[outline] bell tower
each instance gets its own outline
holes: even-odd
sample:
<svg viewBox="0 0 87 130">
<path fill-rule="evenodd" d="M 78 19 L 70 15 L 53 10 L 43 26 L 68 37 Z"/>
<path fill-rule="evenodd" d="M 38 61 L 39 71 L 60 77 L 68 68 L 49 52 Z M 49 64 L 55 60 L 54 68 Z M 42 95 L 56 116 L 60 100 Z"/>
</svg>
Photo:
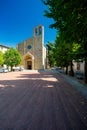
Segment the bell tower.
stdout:
<svg viewBox="0 0 87 130">
<path fill-rule="evenodd" d="M 34 44 L 34 49 L 35 63 L 35 69 L 39 68 L 43 69 L 43 53 L 44 39 L 44 26 L 40 25 L 35 27 L 33 32 Z"/>
<path fill-rule="evenodd" d="M 42 39 L 43 45 L 44 43 L 44 26 L 40 25 L 38 27 L 37 25 L 34 29 L 33 36 L 36 37 L 41 37 Z"/>
</svg>

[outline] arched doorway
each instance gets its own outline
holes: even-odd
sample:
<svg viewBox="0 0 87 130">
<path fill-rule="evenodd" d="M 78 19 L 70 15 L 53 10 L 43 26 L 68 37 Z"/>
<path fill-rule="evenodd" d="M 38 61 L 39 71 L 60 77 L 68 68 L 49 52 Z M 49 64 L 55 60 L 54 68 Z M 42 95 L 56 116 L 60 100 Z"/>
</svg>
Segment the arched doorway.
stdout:
<svg viewBox="0 0 87 130">
<path fill-rule="evenodd" d="M 30 53 L 29 52 L 25 54 L 23 60 L 24 58 L 24 68 L 27 69 L 31 70 L 34 69 L 34 56 Z"/>
<path fill-rule="evenodd" d="M 32 68 L 32 61 L 27 61 L 27 69 L 31 70 Z"/>
</svg>

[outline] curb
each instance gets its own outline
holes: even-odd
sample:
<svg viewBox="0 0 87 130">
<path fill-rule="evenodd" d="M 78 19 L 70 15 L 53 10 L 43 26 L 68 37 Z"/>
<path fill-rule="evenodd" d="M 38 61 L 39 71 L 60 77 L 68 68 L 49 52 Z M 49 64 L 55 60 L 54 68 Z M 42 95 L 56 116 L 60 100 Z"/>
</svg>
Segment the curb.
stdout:
<svg viewBox="0 0 87 130">
<path fill-rule="evenodd" d="M 73 77 L 69 77 L 69 76 L 58 72 L 58 74 L 62 76 L 68 83 L 72 85 L 72 87 L 74 87 L 77 91 L 81 93 L 81 95 L 85 97 L 87 100 L 87 85 L 83 84 L 82 84 L 77 80 Z"/>
</svg>

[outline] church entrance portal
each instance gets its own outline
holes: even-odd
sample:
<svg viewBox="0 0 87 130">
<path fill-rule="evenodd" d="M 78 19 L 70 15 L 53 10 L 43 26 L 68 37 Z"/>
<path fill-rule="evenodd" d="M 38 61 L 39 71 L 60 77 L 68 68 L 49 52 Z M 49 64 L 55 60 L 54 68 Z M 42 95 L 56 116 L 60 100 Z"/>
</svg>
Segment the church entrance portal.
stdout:
<svg viewBox="0 0 87 130">
<path fill-rule="evenodd" d="M 27 61 L 27 69 L 31 70 L 32 68 L 32 61 Z"/>
<path fill-rule="evenodd" d="M 30 70 L 34 69 L 34 56 L 29 52 L 27 52 L 24 56 L 24 68 Z"/>
</svg>

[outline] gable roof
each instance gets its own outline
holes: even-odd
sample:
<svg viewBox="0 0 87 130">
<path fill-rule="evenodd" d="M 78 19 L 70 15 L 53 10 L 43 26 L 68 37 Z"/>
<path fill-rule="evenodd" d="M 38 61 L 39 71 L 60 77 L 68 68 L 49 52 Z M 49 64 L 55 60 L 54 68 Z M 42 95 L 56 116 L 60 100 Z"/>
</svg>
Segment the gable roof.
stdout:
<svg viewBox="0 0 87 130">
<path fill-rule="evenodd" d="M 0 47 L 3 47 L 9 49 L 10 47 L 3 45 L 0 44 Z"/>
</svg>

